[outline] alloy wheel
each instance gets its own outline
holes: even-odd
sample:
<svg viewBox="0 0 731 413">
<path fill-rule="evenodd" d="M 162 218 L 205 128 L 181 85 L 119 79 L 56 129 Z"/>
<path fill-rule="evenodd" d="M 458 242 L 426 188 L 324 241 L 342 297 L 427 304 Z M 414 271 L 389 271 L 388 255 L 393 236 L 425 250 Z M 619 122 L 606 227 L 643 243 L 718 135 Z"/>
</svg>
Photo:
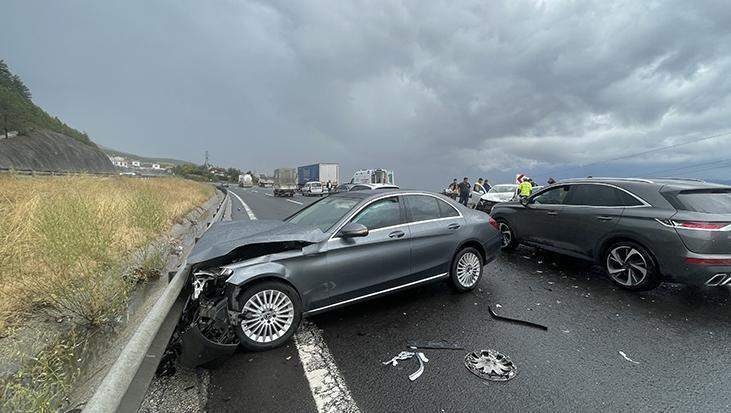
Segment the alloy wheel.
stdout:
<svg viewBox="0 0 731 413">
<path fill-rule="evenodd" d="M 456 273 L 459 283 L 464 287 L 468 288 L 473 286 L 477 281 L 481 272 L 481 260 L 474 252 L 465 252 L 460 258 L 457 264 Z"/>
<path fill-rule="evenodd" d="M 649 267 L 647 260 L 641 252 L 630 246 L 622 245 L 624 246 L 618 246 L 612 249 L 607 256 L 607 270 L 611 278 L 620 284 L 629 287 L 636 286 L 642 283 L 647 276 Z"/>
<path fill-rule="evenodd" d="M 258 343 L 270 343 L 285 335 L 293 323 L 294 317 L 294 306 L 290 298 L 284 292 L 270 289 L 261 291 L 252 296 L 245 304 L 242 312 L 241 325 L 244 335 L 251 340 Z"/>
<path fill-rule="evenodd" d="M 512 241 L 512 233 L 509 226 L 506 223 L 502 222 L 499 225 L 499 229 L 502 236 L 502 247 L 504 248 L 510 245 Z"/>
</svg>

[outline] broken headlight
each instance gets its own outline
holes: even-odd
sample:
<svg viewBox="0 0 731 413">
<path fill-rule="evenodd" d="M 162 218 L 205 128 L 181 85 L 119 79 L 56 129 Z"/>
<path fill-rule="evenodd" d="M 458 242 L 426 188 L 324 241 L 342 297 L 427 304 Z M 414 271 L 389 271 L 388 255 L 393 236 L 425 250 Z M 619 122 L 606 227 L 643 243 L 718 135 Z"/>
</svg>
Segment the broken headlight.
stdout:
<svg viewBox="0 0 731 413">
<path fill-rule="evenodd" d="M 193 290 L 192 295 L 192 300 L 197 300 L 202 295 L 208 296 L 217 295 L 218 292 L 223 290 L 222 286 L 226 278 L 232 274 L 233 270 L 224 267 L 222 268 L 212 268 L 195 271 L 192 278 L 192 286 Z"/>
</svg>

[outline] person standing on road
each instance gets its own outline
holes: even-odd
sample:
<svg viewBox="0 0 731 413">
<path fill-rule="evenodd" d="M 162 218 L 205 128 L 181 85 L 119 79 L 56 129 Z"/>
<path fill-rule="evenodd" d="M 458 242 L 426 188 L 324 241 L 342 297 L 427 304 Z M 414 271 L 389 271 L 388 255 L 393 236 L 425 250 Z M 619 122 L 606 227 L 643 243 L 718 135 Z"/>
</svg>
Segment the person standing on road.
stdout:
<svg viewBox="0 0 731 413">
<path fill-rule="evenodd" d="M 556 183 L 556 181 L 553 177 L 549 177 L 549 179 L 547 181 L 547 185 L 552 185 Z"/>
<path fill-rule="evenodd" d="M 459 203 L 460 203 L 466 206 L 468 205 L 468 199 L 470 195 L 471 185 L 469 182 L 467 177 L 464 177 L 462 182 L 459 185 Z"/>
<path fill-rule="evenodd" d="M 483 185 L 483 179 L 481 178 L 480 177 L 473 187 L 473 191 L 478 193 L 483 194 L 486 192 L 485 189 Z"/>
<path fill-rule="evenodd" d="M 532 191 L 533 186 L 531 182 L 531 178 L 527 177 L 525 177 L 518 187 L 519 196 L 521 200 L 530 196 Z"/>
<path fill-rule="evenodd" d="M 485 191 L 485 193 L 489 191 L 491 188 L 491 184 L 490 186 L 489 181 L 490 180 L 484 179 L 483 187 Z"/>
</svg>

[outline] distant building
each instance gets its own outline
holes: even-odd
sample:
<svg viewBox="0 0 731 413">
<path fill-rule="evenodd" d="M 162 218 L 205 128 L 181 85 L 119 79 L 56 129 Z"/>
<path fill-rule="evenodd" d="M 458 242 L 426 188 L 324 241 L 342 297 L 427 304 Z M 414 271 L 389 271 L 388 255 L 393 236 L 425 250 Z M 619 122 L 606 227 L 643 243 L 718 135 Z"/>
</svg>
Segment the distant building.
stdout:
<svg viewBox="0 0 731 413">
<path fill-rule="evenodd" d="M 141 167 L 141 162 L 139 161 L 131 161 L 131 163 L 132 167 L 139 168 Z"/>
<path fill-rule="evenodd" d="M 157 170 L 161 170 L 163 169 L 160 164 L 154 163 L 153 163 L 151 167 L 153 167 L 151 168 Z"/>
</svg>

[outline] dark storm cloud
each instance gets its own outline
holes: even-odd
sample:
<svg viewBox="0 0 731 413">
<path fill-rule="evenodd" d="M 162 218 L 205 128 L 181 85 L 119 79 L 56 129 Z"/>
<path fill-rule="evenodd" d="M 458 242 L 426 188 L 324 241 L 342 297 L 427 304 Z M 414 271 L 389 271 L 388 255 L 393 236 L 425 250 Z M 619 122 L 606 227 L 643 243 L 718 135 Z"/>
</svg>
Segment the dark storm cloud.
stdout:
<svg viewBox="0 0 731 413">
<path fill-rule="evenodd" d="M 422 1 L 347 2 L 235 1 L 209 2 L 5 2 L 0 7 L 0 14 L 13 16 L 5 20 L 0 53 L 29 82 L 38 102 L 78 127 L 87 130 L 102 144 L 139 153 L 168 155 L 198 160 L 206 148 L 221 164 L 265 170 L 317 161 L 341 161 L 344 176 L 356 168 L 381 167 L 394 168 L 403 185 L 431 187 L 454 176 L 487 175 L 504 181 L 517 171 L 546 172 L 570 164 L 585 164 L 728 130 L 731 117 L 731 10 L 725 1 L 610 2 Z M 628 161 L 626 168 L 639 172 L 730 155 L 729 140 L 721 138 Z"/>
</svg>

